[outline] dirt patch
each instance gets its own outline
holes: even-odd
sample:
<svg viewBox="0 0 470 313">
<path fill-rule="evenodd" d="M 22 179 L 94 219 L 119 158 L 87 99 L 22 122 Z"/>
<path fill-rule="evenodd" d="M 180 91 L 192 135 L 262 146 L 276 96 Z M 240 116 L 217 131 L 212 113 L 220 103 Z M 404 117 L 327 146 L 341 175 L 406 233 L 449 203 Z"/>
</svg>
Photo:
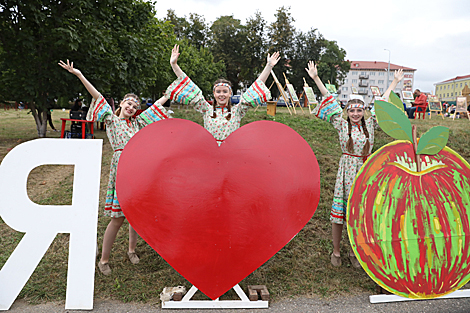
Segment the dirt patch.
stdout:
<svg viewBox="0 0 470 313">
<path fill-rule="evenodd" d="M 71 191 L 67 196 L 53 196 L 54 192 L 64 185 L 64 183 L 69 184 L 71 187 L 73 180 L 74 165 L 44 165 L 36 168 L 31 171 L 28 177 L 27 188 L 28 195 L 31 200 L 36 203 L 49 198 L 50 200 L 48 204 L 55 205 L 72 205 Z"/>
</svg>

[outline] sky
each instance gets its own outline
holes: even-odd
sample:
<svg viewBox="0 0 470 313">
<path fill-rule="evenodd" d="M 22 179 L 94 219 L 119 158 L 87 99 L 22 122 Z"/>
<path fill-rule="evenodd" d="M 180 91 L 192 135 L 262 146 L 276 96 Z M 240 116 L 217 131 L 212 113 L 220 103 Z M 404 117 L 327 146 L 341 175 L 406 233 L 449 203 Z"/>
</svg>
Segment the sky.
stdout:
<svg viewBox="0 0 470 313">
<path fill-rule="evenodd" d="M 188 16 L 193 12 L 203 16 L 209 25 L 220 16 L 231 15 L 243 23 L 258 10 L 269 25 L 275 21 L 276 10 L 283 6 L 290 7 L 291 16 L 295 19 L 294 25 L 296 29 L 305 32 L 315 27 L 326 39 L 336 41 L 338 46 L 346 50 L 346 59 L 353 61 L 382 61 L 391 63 L 416 69 L 413 87 L 428 92 L 434 92 L 433 84 L 459 76 L 470 75 L 470 0 L 449 0 L 445 1 L 427 0 L 401 0 L 387 1 L 367 0 L 347 1 L 343 0 L 325 1 L 291 0 L 292 1 L 270 0 L 157 0 L 156 9 L 158 18 L 165 18 L 168 9 L 173 9 L 178 17 Z"/>
</svg>

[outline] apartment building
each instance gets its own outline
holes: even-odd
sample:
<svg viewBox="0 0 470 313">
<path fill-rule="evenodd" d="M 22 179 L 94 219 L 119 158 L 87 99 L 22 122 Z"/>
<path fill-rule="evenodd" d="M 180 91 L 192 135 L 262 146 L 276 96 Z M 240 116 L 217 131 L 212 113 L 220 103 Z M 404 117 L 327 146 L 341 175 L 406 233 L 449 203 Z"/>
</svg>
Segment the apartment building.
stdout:
<svg viewBox="0 0 470 313">
<path fill-rule="evenodd" d="M 371 61 L 351 61 L 351 68 L 346 77 L 342 85 L 338 89 L 338 95 L 341 102 L 346 103 L 354 87 L 356 88 L 359 94 L 363 96 L 366 104 L 371 102 L 373 98 L 370 86 L 375 86 L 379 88 L 381 94 L 383 94 L 393 80 L 395 70 L 402 69 L 404 72 L 404 79 L 399 83 L 394 91 L 401 95 L 403 90 L 412 91 L 414 82 L 414 73 L 416 69 L 390 63 L 390 72 L 387 73 L 389 62 Z"/>
<path fill-rule="evenodd" d="M 465 76 L 457 76 L 454 78 L 450 79 L 434 84 L 435 88 L 435 95 L 437 95 L 440 101 L 455 101 L 457 96 L 460 96 L 463 89 L 466 85 L 470 85 L 470 74 Z"/>
</svg>

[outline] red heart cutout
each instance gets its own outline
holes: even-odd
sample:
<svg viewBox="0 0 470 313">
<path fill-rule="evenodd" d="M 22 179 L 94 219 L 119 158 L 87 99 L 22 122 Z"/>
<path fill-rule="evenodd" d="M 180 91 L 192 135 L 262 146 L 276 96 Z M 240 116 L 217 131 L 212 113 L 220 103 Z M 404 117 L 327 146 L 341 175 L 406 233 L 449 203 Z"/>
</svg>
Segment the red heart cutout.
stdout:
<svg viewBox="0 0 470 313">
<path fill-rule="evenodd" d="M 211 299 L 216 299 L 242 280 L 269 259 L 295 236 L 311 218 L 319 202 L 320 190 L 320 171 L 315 155 L 305 140 L 288 126 L 276 122 L 262 121 L 254 122 L 240 128 L 229 136 L 219 148 L 211 134 L 198 124 L 183 119 L 170 119 L 154 123 L 142 129 L 129 141 L 121 155 L 117 173 L 117 191 L 122 210 L 130 223 L 142 238 L 152 247 L 177 271 Z"/>
</svg>

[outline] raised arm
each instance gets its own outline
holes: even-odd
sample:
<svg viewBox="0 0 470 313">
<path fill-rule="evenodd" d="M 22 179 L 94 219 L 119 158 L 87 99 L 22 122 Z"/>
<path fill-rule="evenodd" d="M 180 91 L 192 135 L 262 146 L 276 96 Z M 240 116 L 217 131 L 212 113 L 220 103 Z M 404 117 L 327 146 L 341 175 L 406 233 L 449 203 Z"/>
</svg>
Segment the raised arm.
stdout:
<svg viewBox="0 0 470 313">
<path fill-rule="evenodd" d="M 179 45 L 175 45 L 172 50 L 172 53 L 170 59 L 170 64 L 173 70 L 177 77 L 184 73 L 183 72 L 177 63 L 177 60 L 180 54 L 179 51 Z"/>
<path fill-rule="evenodd" d="M 161 105 L 163 105 L 167 101 L 170 99 L 164 95 L 165 96 L 163 96 L 156 101 L 157 102 Z"/>
<path fill-rule="evenodd" d="M 389 98 L 391 91 L 395 89 L 398 84 L 403 78 L 404 76 L 403 71 L 404 70 L 400 69 L 394 72 L 394 78 L 392 82 L 388 88 L 383 95 L 383 99 L 384 97 L 387 102 L 389 99 Z"/>
<path fill-rule="evenodd" d="M 81 71 L 73 67 L 73 62 L 70 63 L 68 59 L 66 63 L 61 60 L 60 59 L 59 65 L 71 73 L 77 76 L 81 81 L 87 90 L 91 95 L 94 99 L 98 99 L 101 94 L 97 91 L 93 85 L 87 80 L 81 72 Z"/>
<path fill-rule="evenodd" d="M 305 69 L 309 75 L 314 81 L 322 94 L 324 97 L 328 94 L 328 91 L 322 82 L 318 75 L 317 64 L 316 65 L 313 61 L 309 61 L 308 64 L 308 70 L 306 67 Z"/>
<path fill-rule="evenodd" d="M 258 79 L 259 79 L 264 83 L 266 83 L 266 81 L 270 74 L 273 68 L 278 62 L 280 58 L 279 55 L 280 55 L 279 52 L 275 52 L 272 56 L 269 54 L 268 53 L 267 59 L 267 63 L 265 67 L 260 75 Z"/>
</svg>

